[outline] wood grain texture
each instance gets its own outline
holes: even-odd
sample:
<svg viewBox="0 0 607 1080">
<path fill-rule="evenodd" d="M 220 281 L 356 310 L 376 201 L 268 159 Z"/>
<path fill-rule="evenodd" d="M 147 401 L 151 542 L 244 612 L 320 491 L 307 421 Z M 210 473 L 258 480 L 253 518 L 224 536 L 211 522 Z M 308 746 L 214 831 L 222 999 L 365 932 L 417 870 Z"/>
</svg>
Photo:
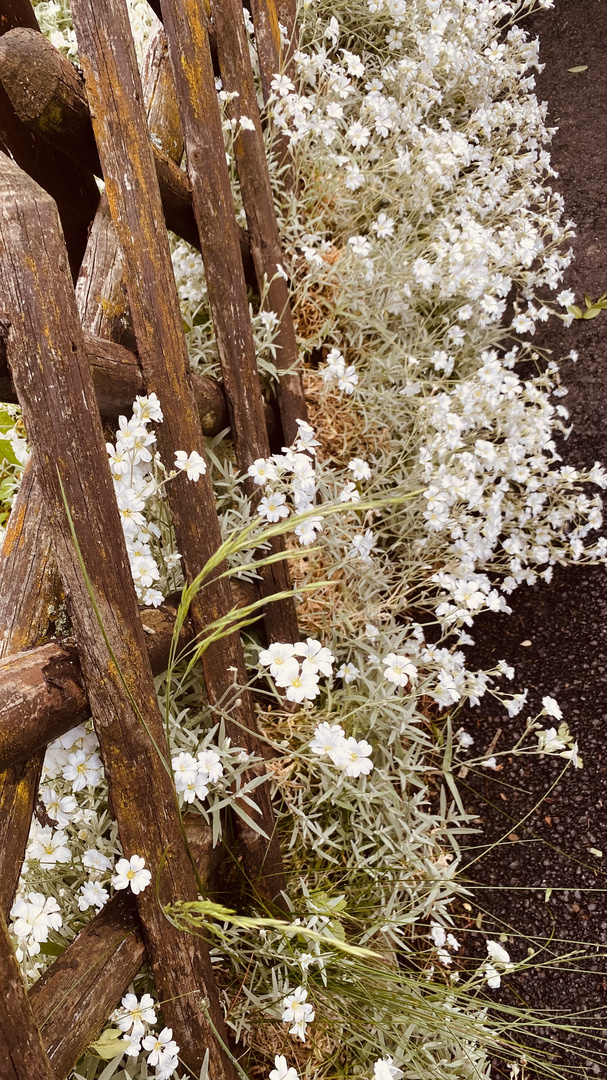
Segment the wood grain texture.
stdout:
<svg viewBox="0 0 607 1080">
<path fill-rule="evenodd" d="M 20 488 L 14 503 L 5 534 L 0 563 L 0 657 L 5 657 L 38 644 L 54 634 L 54 626 L 62 604 L 63 592 L 57 571 L 52 530 L 42 503 L 42 494 L 31 459 L 24 472 Z M 43 753 L 36 752 L 26 760 L 16 761 L 0 772 L 0 817 L 4 831 L 3 842 L 0 846 L 0 910 L 7 916 L 13 901 L 24 857 L 42 767 Z"/>
<path fill-rule="evenodd" d="M 137 357 L 133 352 L 112 341 L 107 341 L 92 334 L 85 333 L 85 344 L 98 405 L 102 418 L 115 419 L 120 415 L 129 413 L 136 395 L 145 393 L 144 376 Z M 223 386 L 215 380 L 192 372 L 191 381 L 203 433 L 209 437 L 230 426 Z M 17 402 L 17 395 L 13 385 L 4 348 L 0 336 L 0 401 Z M 266 425 L 274 424 L 274 413 L 269 405 L 265 413 Z"/>
<path fill-rule="evenodd" d="M 98 1037 L 109 1016 L 146 959 L 146 951 L 134 900 L 131 894 L 118 893 L 88 924 L 60 957 L 52 963 L 45 973 L 33 986 L 29 994 L 32 1012 L 38 1023 L 54 1076 L 60 1080 L 68 1075 L 88 1045 Z"/>
<path fill-rule="evenodd" d="M 263 405 L 250 319 L 246 286 L 238 253 L 238 232 L 227 164 L 208 33 L 202 4 L 197 0 L 163 0 L 162 8 L 179 104 L 195 213 L 199 228 L 209 301 L 230 415 L 232 436 L 239 468 L 244 474 L 255 459 L 269 457 L 270 449 L 263 417 Z M 266 605 L 265 622 L 268 637 L 273 641 L 296 641 L 298 634 L 294 603 L 290 598 Z M 287 562 L 278 562 L 261 570 L 263 595 L 269 596 L 289 589 Z M 274 552 L 284 551 L 284 541 L 277 537 L 272 546 Z M 251 497 L 260 497 L 258 492 L 253 496 L 253 485 L 249 482 L 247 489 Z"/>
<path fill-rule="evenodd" d="M 0 772 L 43 749 L 50 742 L 90 717 L 90 709 L 77 648 L 74 639 L 52 641 L 0 659 Z M 169 601 L 156 608 L 140 609 L 145 644 L 152 672 L 155 676 L 166 670 L 175 622 L 177 603 Z M 190 620 L 186 620 L 179 639 L 180 650 L 194 640 L 194 630 Z"/>
<path fill-rule="evenodd" d="M 211 0 L 221 75 L 224 88 L 239 95 L 228 104 L 228 115 L 238 122 L 243 115 L 254 122 L 254 130 L 238 128 L 233 144 L 242 198 L 248 224 L 257 278 L 269 282 L 266 307 L 278 316 L 280 330 L 275 340 L 278 350 L 275 366 L 283 373 L 278 379 L 277 394 L 284 441 L 291 446 L 297 435 L 297 420 L 308 418 L 301 374 L 297 369 L 298 352 L 287 281 L 276 268 L 284 264 L 263 137 L 255 84 L 251 64 L 241 0 Z"/>
<path fill-rule="evenodd" d="M 162 226 L 162 210 L 147 130 L 139 74 L 124 0 L 74 0 L 72 11 L 111 212 L 124 255 L 126 280 L 138 351 L 148 390 L 156 392 L 163 406 L 164 422 L 157 428 L 158 448 L 165 463 L 172 463 L 176 449 L 206 453 L 193 395 L 189 362 L 166 235 Z M 210 704 L 219 706 L 232 739 L 257 754 L 261 754 L 251 696 L 237 688 L 246 684 L 247 676 L 239 637 L 233 634 L 207 649 L 202 662 Z M 207 472 L 194 487 L 182 473 L 169 486 L 170 507 L 187 579 L 193 581 L 220 544 L 220 532 L 210 477 Z M 279 892 L 283 883 L 282 866 L 267 783 L 255 789 L 259 820 L 270 840 L 265 840 L 251 829 L 238 825 L 246 875 L 269 896 Z M 228 613 L 234 605 L 228 582 L 213 580 L 192 604 L 192 618 L 200 633 L 213 620 Z"/>
<path fill-rule="evenodd" d="M 1 1073 L 3 1080 L 57 1080 L 42 1042 L 39 1029 L 35 1021 L 9 935 L 4 915 L 0 911 L 0 971 L 2 975 L 2 991 L 0 995 L 0 1039 Z"/>
<path fill-rule="evenodd" d="M 37 450 L 36 466 L 56 544 L 57 561 L 81 655 L 81 663 L 124 852 L 143 856 L 159 891 L 149 887 L 136 898 L 150 960 L 168 1024 L 173 1028 L 187 1066 L 199 1071 L 207 1046 L 215 1076 L 233 1080 L 234 1070 L 208 1024 L 200 1002 L 206 998 L 217 1031 L 225 1030 L 207 951 L 189 935 L 177 931 L 164 917 L 161 905 L 179 898 L 195 899 L 198 886 L 184 845 L 172 784 L 157 749 L 166 754 L 167 750 L 106 454 L 104 439 L 55 205 L 10 159 L 0 157 L 0 289 L 10 326 L 7 355 L 30 439 Z M 72 515 L 73 527 L 104 629 L 102 634 L 83 576 L 64 507 L 64 497 Z"/>
</svg>

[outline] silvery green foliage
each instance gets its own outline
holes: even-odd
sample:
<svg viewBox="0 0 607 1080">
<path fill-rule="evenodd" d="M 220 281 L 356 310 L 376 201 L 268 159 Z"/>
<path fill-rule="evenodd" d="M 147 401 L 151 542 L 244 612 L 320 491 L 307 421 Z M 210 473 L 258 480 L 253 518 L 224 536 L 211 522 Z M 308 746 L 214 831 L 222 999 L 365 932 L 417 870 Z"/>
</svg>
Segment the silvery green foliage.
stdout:
<svg viewBox="0 0 607 1080">
<path fill-rule="evenodd" d="M 556 363 L 542 364 L 527 335 L 556 308 L 545 296 L 557 289 L 570 258 L 561 198 L 550 191 L 549 130 L 532 88 L 538 48 L 513 21 L 535 5 L 469 0 L 313 0 L 302 7 L 303 27 L 292 80 L 278 75 L 266 133 L 303 357 L 323 354 L 310 379 L 344 418 L 341 449 L 320 450 L 314 477 L 319 504 L 337 504 L 303 563 L 293 562 L 298 582 L 329 580 L 316 602 L 300 604 L 302 634 L 318 638 L 336 656 L 335 674 L 323 680 L 321 694 L 295 715 L 284 712 L 282 691 L 259 671 L 260 724 L 276 756 L 269 763 L 289 879 L 288 904 L 303 926 L 374 947 L 385 963 L 367 966 L 330 948 L 267 930 L 246 934 L 227 925 L 214 952 L 230 1027 L 270 1065 L 280 1052 L 307 1077 L 372 1075 L 376 1059 L 389 1059 L 411 1080 L 490 1075 L 489 1057 L 507 1021 L 489 1020 L 475 995 L 488 976 L 484 940 L 472 973 L 458 970 L 457 957 L 428 926 L 454 926 L 453 900 L 465 894 L 458 877 L 459 843 L 472 827 L 457 790 L 455 772 L 472 758 L 448 711 L 492 693 L 513 716 L 524 707 L 525 694 L 505 691 L 513 672 L 502 662 L 492 671 L 469 671 L 464 651 L 472 625 L 484 609 L 507 612 L 507 597 L 517 585 L 551 577 L 553 564 L 604 557 L 606 544 L 589 545 L 588 534 L 601 523 L 601 501 L 584 490 L 589 479 L 604 487 L 602 468 L 584 472 L 561 466 L 554 441 L 568 420 Z M 19 895 L 37 891 L 57 900 L 63 923 L 48 939 L 60 949 L 95 912 L 78 907 L 81 885 L 91 876 L 106 884 L 111 871 L 85 869 L 84 854 L 94 848 L 113 863 L 121 853 L 91 732 L 79 729 L 50 750 L 41 791 L 50 806 L 63 799 L 71 860 L 43 868 L 36 859 L 26 861 Z M 197 754 L 212 742 L 220 754 L 225 777 L 194 809 L 220 833 L 220 808 L 248 765 L 206 705 L 198 678 L 177 673 L 158 681 L 159 699 L 167 709 L 172 752 Z M 217 375 L 217 357 L 200 257 L 175 240 L 173 259 L 192 364 Z M 224 538 L 250 520 L 252 512 L 226 440 L 219 437 L 208 447 Z M 353 778 L 309 747 L 321 722 L 372 745 L 373 770 Z M 315 1009 L 310 1046 L 289 1037 L 281 1019 L 283 999 L 301 985 Z M 145 1060 L 116 1059 L 106 1066 L 90 1053 L 74 1074 L 87 1080 L 148 1076 Z M 67 7 L 51 0 L 36 7 L 44 31 L 71 57 L 74 45 Z M 275 322 L 253 310 L 254 333 L 264 384 L 275 378 Z M 289 134 L 298 179 L 297 196 L 281 189 L 281 172 L 271 139 L 278 128 Z M 539 733 L 538 749 L 577 755 L 564 726 Z M 88 781 L 80 790 L 63 775 L 70 756 L 81 752 L 89 766 Z M 139 56 L 152 24 L 143 0 L 131 4 Z M 30 980 L 50 962 L 46 953 L 23 957 Z M 260 644 L 253 630 L 247 644 L 249 670 L 256 669 Z M 514 321 L 506 325 L 506 298 L 516 296 Z M 234 567 L 251 563 L 252 548 L 233 557 Z M 152 988 L 146 973 L 137 979 L 137 994 Z M 348 467 L 362 455 L 371 471 Z M 233 131 L 225 124 L 228 154 Z"/>
</svg>

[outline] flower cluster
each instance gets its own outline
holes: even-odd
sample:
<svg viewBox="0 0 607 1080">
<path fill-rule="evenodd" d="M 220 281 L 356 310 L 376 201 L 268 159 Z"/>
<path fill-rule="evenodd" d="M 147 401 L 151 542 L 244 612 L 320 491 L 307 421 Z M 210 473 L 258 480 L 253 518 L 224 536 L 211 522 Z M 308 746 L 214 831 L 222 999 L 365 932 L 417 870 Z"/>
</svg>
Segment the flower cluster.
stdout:
<svg viewBox="0 0 607 1080">
<path fill-rule="evenodd" d="M 293 992 L 285 997 L 282 1003 L 282 1021 L 292 1025 L 289 1029 L 289 1033 L 298 1037 L 301 1041 L 305 1042 L 307 1025 L 313 1022 L 315 1015 L 314 1007 L 307 1000 L 307 990 L 302 986 L 298 986 Z"/>
<path fill-rule="evenodd" d="M 143 1049 L 146 1053 L 147 1064 L 155 1069 L 156 1080 L 167 1080 L 174 1075 L 178 1067 L 178 1056 L 180 1048 L 173 1038 L 172 1029 L 165 1027 L 159 1032 L 150 1032 L 149 1028 L 157 1025 L 157 1015 L 152 996 L 145 992 L 139 1000 L 134 993 L 128 993 L 122 998 L 121 1006 L 113 1015 L 113 1019 L 120 1031 L 124 1033 L 122 1039 L 126 1046 L 124 1054 L 137 1058 Z"/>
<path fill-rule="evenodd" d="M 323 722 L 316 728 L 313 739 L 309 745 L 313 753 L 320 757 L 328 756 L 334 765 L 347 776 L 354 778 L 364 775 L 368 775 L 373 769 L 373 763 L 370 758 L 373 748 L 365 739 L 358 741 L 352 737 L 346 737 L 344 729 L 339 724 L 333 725 Z"/>
<path fill-rule="evenodd" d="M 321 676 L 330 677 L 332 673 L 335 659 L 331 651 L 316 639 L 308 638 L 306 642 L 298 642 L 294 644 L 274 643 L 259 652 L 259 662 L 267 667 L 278 688 L 285 690 L 287 700 L 297 703 L 315 699 L 320 692 L 319 680 Z"/>
<path fill-rule="evenodd" d="M 149 424 L 162 421 L 163 416 L 159 401 L 154 393 L 146 397 L 137 396 L 131 418 L 119 417 L 116 443 L 106 444 L 129 561 L 137 595 L 142 604 L 158 606 L 166 593 L 180 581 L 178 571 L 181 555 L 175 550 L 165 504 L 165 485 L 177 472 L 166 473 L 156 450 L 156 437 Z M 196 452 L 175 451 L 175 468 L 194 482 L 207 471 L 206 461 Z"/>
<path fill-rule="evenodd" d="M 198 753 L 196 758 L 190 753 L 183 751 L 172 759 L 172 766 L 176 790 L 182 799 L 184 803 L 192 803 L 195 799 L 203 800 L 208 796 L 210 783 L 215 783 L 223 776 L 224 770 L 218 753 L 214 750 L 208 748 Z"/>
</svg>

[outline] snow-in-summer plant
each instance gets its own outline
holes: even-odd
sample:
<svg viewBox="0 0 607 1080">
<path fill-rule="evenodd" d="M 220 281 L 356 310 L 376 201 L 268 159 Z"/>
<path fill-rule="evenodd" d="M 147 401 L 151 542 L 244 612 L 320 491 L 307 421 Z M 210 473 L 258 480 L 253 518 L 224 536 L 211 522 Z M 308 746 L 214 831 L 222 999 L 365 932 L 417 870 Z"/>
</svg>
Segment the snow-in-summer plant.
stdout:
<svg viewBox="0 0 607 1080">
<path fill-rule="evenodd" d="M 508 770 L 508 758 L 465 730 L 456 712 L 490 694 L 512 717 L 527 707 L 528 694 L 505 659 L 489 671 L 471 670 L 465 653 L 487 610 L 507 613 L 513 589 L 551 578 L 555 564 L 605 559 L 607 540 L 594 541 L 607 474 L 598 463 L 586 471 L 563 466 L 558 452 L 569 421 L 557 365 L 532 347 L 535 325 L 553 316 L 570 324 L 572 299 L 562 287 L 573 229 L 552 187 L 545 110 L 533 93 L 539 51 L 518 20 L 543 0 L 308 0 L 300 6 L 300 33 L 290 70 L 275 73 L 265 132 L 310 411 L 295 443 L 249 469 L 259 497 L 250 500 L 225 432 L 207 446 L 230 574 L 253 581 L 271 529 L 285 533 L 297 592 L 300 641 L 266 643 L 253 622 L 244 639 L 288 879 L 286 905 L 302 936 L 271 926 L 225 921 L 212 950 L 229 1026 L 258 1074 L 277 1080 L 358 1076 L 383 1080 L 488 1077 L 501 1056 L 519 1068 L 513 1020 L 522 1040 L 533 1019 L 524 1009 L 489 1013 L 486 1003 L 517 966 L 530 963 L 524 944 L 507 934 L 479 931 L 458 864 L 472 824 L 457 786 L 458 770 Z M 34 823 L 11 924 L 25 975 L 32 982 L 123 882 L 145 883 L 145 868 L 123 858 L 94 734 L 88 724 L 58 739 L 47 752 L 40 794 L 47 817 Z M 252 758 L 226 738 L 223 724 L 229 701 L 211 709 L 191 655 L 158 679 L 179 805 L 202 818 L 220 840 L 224 805 L 242 813 Z M 168 476 L 155 455 L 152 424 L 162 421 L 155 415 L 138 403 L 109 450 L 113 464 L 125 448 L 126 469 L 115 476 L 123 517 L 142 515 L 125 528 L 139 599 L 154 602 L 179 581 L 164 488 Z M 147 971 L 130 988 L 116 1017 L 77 1068 L 75 1077 L 179 1075 L 178 1051 Z M 217 354 L 200 256 L 174 240 L 173 263 L 193 368 L 218 375 Z M 547 693 L 511 753 L 555 754 L 565 769 L 581 765 L 580 754 L 556 701 Z M 276 380 L 276 317 L 251 297 L 253 327 L 264 391 Z M 36 7 L 43 31 L 72 57 L 76 52 L 66 3 L 48 0 Z M 144 0 L 131 0 L 131 14 L 140 58 L 153 20 Z M 288 137 L 297 183 L 288 187 L 275 135 Z M 347 954 L 344 942 L 372 947 L 374 959 Z M 225 123 L 226 153 L 235 180 L 231 127 Z M 537 1033 L 538 1045 L 554 1052 L 555 1036 Z M 17 410 L 10 415 L 12 439 L 22 439 Z M 173 466 L 197 468 L 185 449 Z M 18 465 L 1 473 L 16 487 Z M 245 222 L 235 181 L 236 212 Z"/>
</svg>

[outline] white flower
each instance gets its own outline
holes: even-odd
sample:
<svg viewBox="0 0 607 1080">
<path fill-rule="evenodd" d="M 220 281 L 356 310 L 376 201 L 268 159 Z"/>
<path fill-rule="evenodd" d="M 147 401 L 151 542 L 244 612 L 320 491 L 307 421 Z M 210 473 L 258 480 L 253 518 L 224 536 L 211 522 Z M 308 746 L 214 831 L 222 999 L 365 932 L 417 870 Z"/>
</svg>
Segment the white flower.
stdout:
<svg viewBox="0 0 607 1080">
<path fill-rule="evenodd" d="M 313 454 L 316 454 L 316 449 L 320 444 L 315 435 L 315 430 L 307 421 L 298 419 L 296 422 L 298 426 L 297 438 L 295 444 L 297 450 L 302 451 L 307 451 Z"/>
<path fill-rule="evenodd" d="M 358 148 L 366 146 L 368 142 L 371 133 L 369 129 L 363 125 L 360 121 L 354 121 L 346 131 L 346 136 L 353 147 Z"/>
<path fill-rule="evenodd" d="M 313 700 L 320 692 L 319 684 L 317 675 L 309 669 L 307 671 L 303 665 L 301 670 L 294 674 L 290 675 L 285 674 L 275 681 L 282 688 L 286 688 L 286 696 L 288 700 L 298 703 L 300 703 L 304 700 Z"/>
<path fill-rule="evenodd" d="M 137 396 L 133 405 L 133 415 L 145 424 L 146 421 L 163 422 L 163 415 L 159 400 L 155 392 L 145 396 Z"/>
<path fill-rule="evenodd" d="M 91 880 L 81 886 L 78 901 L 78 906 L 81 912 L 87 911 L 91 907 L 95 907 L 100 910 L 105 904 L 109 897 L 107 890 L 98 882 Z"/>
<path fill-rule="evenodd" d="M 348 468 L 353 474 L 354 480 L 361 481 L 370 478 L 372 474 L 369 464 L 361 458 L 354 458 L 348 463 Z"/>
<path fill-rule="evenodd" d="M 71 852 L 65 841 L 67 837 L 63 830 L 54 830 L 48 826 L 43 828 L 37 827 L 34 833 L 34 837 L 28 846 L 27 853 L 28 860 L 37 860 L 42 868 L 51 868 L 58 862 L 71 862 Z"/>
<path fill-rule="evenodd" d="M 250 118 L 244 115 L 242 115 L 239 120 L 240 126 L 243 130 L 255 131 L 255 125 L 254 121 Z"/>
<path fill-rule="evenodd" d="M 376 220 L 372 222 L 371 229 L 375 232 L 379 239 L 382 239 L 390 237 L 394 235 L 394 220 L 382 211 Z"/>
<path fill-rule="evenodd" d="M 271 458 L 267 460 L 263 458 L 258 458 L 248 468 L 248 475 L 252 477 L 255 484 L 261 486 L 277 478 L 277 472 L 276 467 Z"/>
<path fill-rule="evenodd" d="M 487 940 L 486 945 L 488 957 L 495 963 L 506 965 L 510 965 L 510 956 L 506 949 L 502 945 L 495 941 L 491 940 Z"/>
<path fill-rule="evenodd" d="M 537 732 L 538 740 L 538 750 L 547 753 L 559 752 L 565 750 L 567 746 L 566 742 L 557 735 L 557 730 L 553 727 L 545 730 L 541 730 Z"/>
<path fill-rule="evenodd" d="M 22 947 L 25 947 L 30 956 L 37 955 L 40 951 L 40 944 L 48 940 L 48 933 L 50 929 L 57 930 L 62 926 L 62 919 L 58 904 L 54 898 L 45 896 L 41 893 L 31 892 L 24 898 L 16 900 L 11 909 L 10 916 L 14 920 L 12 929 Z"/>
<path fill-rule="evenodd" d="M 349 776 L 355 778 L 368 774 L 372 771 L 374 766 L 369 757 L 372 752 L 372 746 L 364 740 L 358 741 L 354 737 L 349 737 L 328 753 L 335 765 Z"/>
<path fill-rule="evenodd" d="M 457 737 L 459 744 L 462 749 L 469 749 L 474 743 L 474 739 L 470 734 L 463 730 L 462 730 L 457 733 Z"/>
<path fill-rule="evenodd" d="M 121 1006 L 114 1015 L 114 1020 L 121 1031 L 125 1033 L 130 1032 L 130 1041 L 141 1039 L 145 1032 L 145 1024 L 152 1025 L 156 1024 L 157 1019 L 153 1000 L 150 994 L 144 993 L 139 1002 L 135 994 L 128 993 L 122 998 Z"/>
<path fill-rule="evenodd" d="M 82 865 L 91 870 L 102 872 L 112 867 L 112 861 L 105 855 L 96 848 L 91 848 L 84 852 L 82 856 Z"/>
<path fill-rule="evenodd" d="M 404 1075 L 402 1070 L 393 1065 L 393 1057 L 389 1056 L 378 1060 L 374 1063 L 374 1080 L 399 1080 Z"/>
<path fill-rule="evenodd" d="M 359 669 L 353 664 L 348 662 L 341 665 L 337 672 L 337 676 L 343 679 L 346 684 L 349 684 L 356 680 L 360 674 Z"/>
<path fill-rule="evenodd" d="M 47 812 L 48 817 L 60 826 L 68 825 L 77 809 L 77 803 L 73 796 L 60 796 L 54 787 L 45 787 L 42 791 L 41 797 Z"/>
<path fill-rule="evenodd" d="M 549 696 L 544 696 L 542 702 L 543 710 L 550 716 L 558 720 L 562 720 L 562 712 L 558 704 L 555 699 Z"/>
<path fill-rule="evenodd" d="M 446 942 L 446 931 L 440 924 L 433 922 L 430 929 L 430 935 L 434 944 L 437 948 L 441 948 L 445 946 Z"/>
<path fill-rule="evenodd" d="M 148 1053 L 147 1064 L 154 1066 L 161 1065 L 161 1067 L 167 1064 L 169 1060 L 177 1056 L 180 1048 L 172 1038 L 172 1029 L 166 1027 L 158 1034 L 152 1034 L 145 1037 L 142 1042 L 143 1047 Z"/>
<path fill-rule="evenodd" d="M 409 681 L 413 681 L 417 675 L 417 670 L 414 664 L 405 656 L 390 653 L 381 661 L 385 665 L 384 674 L 384 678 L 390 682 L 398 686 L 406 686 Z"/>
<path fill-rule="evenodd" d="M 185 786 L 192 780 L 198 771 L 198 767 L 196 759 L 190 754 L 186 752 L 182 752 L 172 759 L 172 768 L 177 791 L 184 790 Z"/>
<path fill-rule="evenodd" d="M 78 750 L 68 756 L 68 762 L 63 769 L 62 774 L 64 779 L 72 782 L 73 791 L 79 791 L 88 786 L 93 787 L 100 782 L 102 764 L 98 754 L 94 753 L 87 757 L 84 750 Z"/>
<path fill-rule="evenodd" d="M 359 558 L 368 563 L 372 562 L 371 553 L 375 546 L 375 539 L 371 529 L 366 529 L 364 534 L 360 534 L 353 537 L 348 553 L 351 558 Z"/>
<path fill-rule="evenodd" d="M 307 1002 L 307 990 L 300 985 L 294 992 L 283 999 L 282 1005 L 283 1009 L 282 1018 L 283 1022 L 293 1024 L 288 1033 L 298 1036 L 304 1042 L 306 1037 L 306 1026 L 314 1020 L 315 1011 L 312 1005 Z"/>
<path fill-rule="evenodd" d="M 258 514 L 270 522 L 277 522 L 282 518 L 286 518 L 289 514 L 289 508 L 285 505 L 286 501 L 286 496 L 281 493 L 273 493 L 262 498 L 259 503 L 257 509 Z"/>
<path fill-rule="evenodd" d="M 223 775 L 224 770 L 218 753 L 211 749 L 207 749 L 197 754 L 197 761 L 199 770 L 206 773 L 210 781 L 217 782 Z"/>
<path fill-rule="evenodd" d="M 313 740 L 310 742 L 309 746 L 313 753 L 322 756 L 327 754 L 341 746 L 345 740 L 345 733 L 343 728 L 339 725 L 331 725 L 327 722 L 323 722 L 316 727 Z"/>
<path fill-rule="evenodd" d="M 131 888 L 132 892 L 136 895 L 143 891 L 149 884 L 151 880 L 151 872 L 145 868 L 145 859 L 138 855 L 134 855 L 129 860 L 123 858 L 118 861 L 115 868 L 116 872 L 110 881 L 116 890 Z"/>
<path fill-rule="evenodd" d="M 567 308 L 575 304 L 575 294 L 570 290 L 562 290 L 556 297 L 557 303 L 563 307 Z"/>
<path fill-rule="evenodd" d="M 183 451 L 175 451 L 175 464 L 178 470 L 185 471 L 189 480 L 195 482 L 207 472 L 207 466 L 203 457 L 196 451 L 192 451 L 189 456 Z"/>
<path fill-rule="evenodd" d="M 492 965 L 487 962 L 484 966 L 486 980 L 489 987 L 492 988 L 499 988 L 501 981 L 501 977 L 497 969 Z"/>
<path fill-rule="evenodd" d="M 269 1074 L 269 1080 L 299 1080 L 299 1076 L 294 1067 L 288 1067 L 286 1057 L 282 1055 L 275 1055 L 275 1067 Z"/>
<path fill-rule="evenodd" d="M 291 677 L 299 671 L 299 664 L 295 657 L 295 649 L 292 644 L 284 643 L 273 643 L 266 649 L 260 651 L 259 656 L 259 662 L 265 666 L 269 666 L 271 676 L 276 679 L 286 677 Z"/>
<path fill-rule="evenodd" d="M 323 675 L 329 677 L 332 673 L 333 666 L 335 659 L 332 653 L 327 647 L 323 647 L 317 639 L 307 638 L 306 642 L 298 642 L 293 647 L 295 655 L 303 658 L 303 670 L 315 673 L 319 672 Z"/>
<path fill-rule="evenodd" d="M 497 769 L 497 760 L 494 756 L 490 756 L 490 757 L 480 762 L 480 766 L 491 769 Z"/>
<path fill-rule="evenodd" d="M 311 517 L 295 527 L 294 531 L 298 538 L 301 546 L 308 546 L 315 542 L 317 532 L 323 531 L 323 525 L 321 517 Z"/>
</svg>

